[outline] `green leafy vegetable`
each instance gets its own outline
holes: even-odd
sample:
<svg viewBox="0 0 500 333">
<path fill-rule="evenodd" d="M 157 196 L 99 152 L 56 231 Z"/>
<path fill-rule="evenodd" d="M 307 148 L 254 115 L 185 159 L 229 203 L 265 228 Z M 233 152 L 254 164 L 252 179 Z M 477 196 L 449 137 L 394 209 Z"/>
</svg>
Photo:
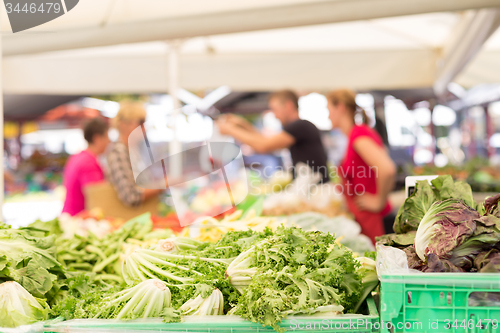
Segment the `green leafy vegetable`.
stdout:
<svg viewBox="0 0 500 333">
<path fill-rule="evenodd" d="M 31 236 L 26 230 L 12 229 L 0 229 L 0 281 L 14 280 L 20 284 L 34 296 L 42 298 L 47 294 L 57 280 L 65 278 L 64 270 L 60 263 L 54 258 L 53 253 L 54 236 L 46 237 L 39 237 Z"/>
<path fill-rule="evenodd" d="M 0 326 L 5 327 L 14 327 L 33 323 L 33 322 L 45 320 L 48 318 L 49 306 L 45 301 L 34 297 L 24 289 L 21 285 L 14 281 L 9 281 L 0 284 Z"/>
<path fill-rule="evenodd" d="M 163 281 L 156 279 L 146 280 L 131 288 L 123 290 L 111 296 L 104 298 L 100 311 L 92 317 L 97 318 L 106 318 L 127 319 L 156 317 L 160 317 L 165 308 L 171 307 L 171 297 L 170 290 Z"/>
<path fill-rule="evenodd" d="M 170 236 L 172 232 L 162 233 L 156 232 L 151 232 L 152 224 L 150 213 L 145 213 L 127 222 L 119 229 L 100 238 L 90 233 L 87 237 L 75 235 L 72 239 L 58 238 L 56 242 L 57 252 L 56 256 L 58 261 L 69 271 L 82 272 L 84 271 L 97 273 L 96 281 L 111 284 L 119 284 L 123 282 L 121 270 L 122 263 L 120 257 L 124 251 L 123 247 L 126 241 L 130 239 L 140 240 L 145 237 L 148 238 L 167 234 Z"/>
<path fill-rule="evenodd" d="M 433 190 L 427 181 L 419 181 L 416 185 L 414 193 L 409 197 L 405 201 L 398 211 L 393 228 L 396 233 L 401 234 L 412 230 L 416 231 L 421 220 L 427 211 L 431 206 L 437 200 Z"/>
<path fill-rule="evenodd" d="M 280 227 L 270 236 L 257 242 L 233 261 L 226 272 L 228 278 L 242 293 L 234 313 L 238 314 L 247 319 L 271 326 L 277 330 L 281 330 L 278 323 L 289 314 L 300 313 L 312 313 L 320 311 L 353 311 L 359 300 L 362 292 L 362 277 L 357 270 L 359 263 L 354 259 L 350 250 L 335 243 L 335 236 L 319 232 L 306 232 L 298 228 L 288 228 Z"/>
<path fill-rule="evenodd" d="M 194 299 L 190 299 L 179 308 L 184 315 L 199 315 L 203 316 L 208 315 L 223 315 L 224 306 L 223 293 L 216 288 L 215 288 L 212 293 L 207 296 L 203 297 L 203 294 L 198 294 Z"/>
<path fill-rule="evenodd" d="M 421 181 L 417 182 L 414 193 L 406 199 L 404 203 L 400 208 L 396 217 L 394 225 L 394 230 L 398 235 L 412 230 L 416 231 L 420 222 L 431 206 L 435 202 L 453 198 L 461 200 L 467 205 L 475 209 L 476 204 L 473 198 L 472 191 L 468 184 L 460 181 L 454 182 L 451 176 L 450 175 L 440 176 L 431 181 L 431 185 L 426 181 Z"/>
<path fill-rule="evenodd" d="M 377 243 L 383 245 L 397 247 L 406 247 L 414 244 L 415 237 L 416 233 L 416 231 L 412 231 L 402 234 L 394 234 L 396 233 L 388 234 L 384 235 L 376 238 Z"/>
<path fill-rule="evenodd" d="M 474 201 L 469 185 L 462 182 L 453 182 L 450 176 L 440 176 L 432 181 L 432 187 L 427 181 L 419 182 L 413 195 L 408 198 L 400 209 L 394 225 L 396 234 L 385 235 L 377 239 L 380 244 L 399 247 L 403 249 L 407 256 L 409 268 L 416 269 L 426 272 L 494 272 L 500 269 L 499 256 L 496 251 L 500 249 L 500 194 L 487 198 L 484 203 L 478 204 Z M 409 242 L 414 237 L 414 246 Z"/>
<path fill-rule="evenodd" d="M 195 280 L 190 275 L 203 275 L 203 273 L 196 270 L 190 263 L 199 262 L 204 262 L 216 265 L 228 265 L 232 259 L 207 258 L 192 256 L 194 255 L 172 254 L 161 251 L 157 251 L 145 249 L 137 249 L 125 259 L 123 267 L 123 277 L 128 284 L 132 284 L 136 281 L 143 281 L 149 278 L 160 276 L 176 283 L 190 283 Z M 183 265 L 177 262 L 185 263 Z"/>
<path fill-rule="evenodd" d="M 30 224 L 26 227 L 20 228 L 20 230 L 24 230 L 33 236 L 41 237 L 45 236 L 54 235 L 58 236 L 62 234 L 62 231 L 59 224 L 59 220 L 57 218 L 50 221 L 45 222 L 38 220 Z"/>
</svg>

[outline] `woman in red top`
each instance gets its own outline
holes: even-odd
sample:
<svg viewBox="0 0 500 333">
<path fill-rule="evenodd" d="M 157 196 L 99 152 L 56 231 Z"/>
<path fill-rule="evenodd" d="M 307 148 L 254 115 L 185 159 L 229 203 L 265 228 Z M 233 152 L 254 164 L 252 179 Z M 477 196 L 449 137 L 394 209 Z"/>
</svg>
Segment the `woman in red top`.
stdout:
<svg viewBox="0 0 500 333">
<path fill-rule="evenodd" d="M 352 91 L 345 89 L 332 91 L 328 96 L 328 107 L 333 128 L 339 128 L 348 138 L 348 146 L 343 160 L 337 171 L 343 182 L 343 191 L 348 207 L 361 227 L 362 233 L 371 238 L 374 243 L 376 236 L 384 235 L 383 217 L 389 213 L 391 208 L 388 202 L 388 194 L 393 189 L 396 168 L 383 144 L 382 140 L 378 134 L 366 124 L 367 120 L 365 112 L 356 104 L 355 99 L 356 94 Z M 363 123 L 358 125 L 355 120 L 359 116 L 363 118 Z"/>
</svg>

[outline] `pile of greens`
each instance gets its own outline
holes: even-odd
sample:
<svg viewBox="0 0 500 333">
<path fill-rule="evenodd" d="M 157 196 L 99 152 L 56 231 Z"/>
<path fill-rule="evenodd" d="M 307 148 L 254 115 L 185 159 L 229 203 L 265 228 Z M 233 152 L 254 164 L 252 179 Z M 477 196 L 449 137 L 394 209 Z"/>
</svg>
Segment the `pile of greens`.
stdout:
<svg viewBox="0 0 500 333">
<path fill-rule="evenodd" d="M 395 234 L 386 235 L 378 238 L 378 244 L 393 246 L 403 249 L 407 255 L 409 267 L 426 272 L 500 272 L 500 210 L 499 206 L 500 194 L 487 198 L 484 203 L 478 204 L 474 201 L 470 186 L 462 181 L 454 182 L 450 176 L 441 176 L 431 181 L 432 186 L 426 181 L 418 182 L 415 192 L 408 198 L 400 209 L 396 218 L 394 226 Z"/>
<path fill-rule="evenodd" d="M 227 269 L 226 274 L 231 282 L 242 294 L 238 302 L 235 312 L 245 318 L 278 328 L 277 323 L 288 314 L 339 311 L 353 312 L 362 292 L 362 277 L 357 270 L 359 263 L 354 259 L 350 250 L 335 243 L 335 236 L 319 232 L 306 232 L 298 228 L 286 228 L 280 227 L 270 236 L 256 243 L 236 258 Z"/>
<path fill-rule="evenodd" d="M 169 237 L 173 234 L 168 230 L 157 236 L 158 231 L 152 231 L 152 223 L 150 214 L 146 213 L 138 216 L 130 220 L 119 229 L 100 238 L 90 233 L 85 237 L 77 235 L 71 238 L 66 238 L 58 237 L 56 244 L 56 258 L 68 271 L 83 272 L 91 272 L 96 273 L 96 279 L 108 283 L 119 284 L 123 282 L 121 274 L 121 257 L 128 247 L 133 247 L 134 242 L 140 244 L 141 241 L 153 238 Z"/>
<path fill-rule="evenodd" d="M 279 227 L 275 232 L 267 229 L 262 232 L 244 231 L 230 232 L 215 244 L 204 243 L 174 238 L 160 241 L 149 249 L 136 249 L 125 258 L 123 264 L 123 279 L 129 286 L 140 285 L 149 281 L 163 281 L 171 296 L 170 306 L 160 315 L 168 321 L 178 320 L 180 315 L 209 315 L 236 314 L 252 321 L 268 325 L 280 331 L 279 322 L 288 315 L 300 313 L 309 314 L 320 312 L 339 313 L 344 312 L 351 313 L 356 311 L 363 300 L 378 284 L 373 260 L 368 258 L 354 258 L 350 250 L 336 243 L 333 235 L 317 232 L 306 232 L 298 228 Z M 140 296 L 127 300 L 133 304 L 128 306 L 122 292 L 116 296 L 117 288 L 92 287 L 82 293 L 72 289 L 71 294 L 54 311 L 67 318 L 103 318 L 103 314 L 108 314 L 104 318 L 134 318 L 133 314 L 121 312 L 140 306 Z M 112 300 L 112 311 L 102 312 L 102 304 L 108 304 Z"/>
</svg>

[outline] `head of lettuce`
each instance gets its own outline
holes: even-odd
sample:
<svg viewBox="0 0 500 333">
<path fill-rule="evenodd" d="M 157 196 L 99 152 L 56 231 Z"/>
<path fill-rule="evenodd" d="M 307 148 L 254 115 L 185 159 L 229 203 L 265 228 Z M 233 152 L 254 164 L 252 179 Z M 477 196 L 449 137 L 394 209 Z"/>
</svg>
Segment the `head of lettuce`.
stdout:
<svg viewBox="0 0 500 333">
<path fill-rule="evenodd" d="M 30 324 L 34 322 L 45 320 L 48 319 L 49 307 L 45 301 L 34 297 L 24 289 L 21 285 L 14 281 L 9 281 L 0 284 L 0 326 L 5 327 L 16 327 L 22 325 Z"/>
</svg>

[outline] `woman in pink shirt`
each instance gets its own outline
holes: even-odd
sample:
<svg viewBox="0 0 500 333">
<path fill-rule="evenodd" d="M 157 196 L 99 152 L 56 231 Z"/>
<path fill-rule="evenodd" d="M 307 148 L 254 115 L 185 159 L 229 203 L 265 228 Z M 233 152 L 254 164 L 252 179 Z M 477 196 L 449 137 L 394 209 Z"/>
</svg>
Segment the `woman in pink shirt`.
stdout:
<svg viewBox="0 0 500 333">
<path fill-rule="evenodd" d="M 105 151 L 109 143 L 108 130 L 108 125 L 102 118 L 94 118 L 85 125 L 83 130 L 85 139 L 88 143 L 88 148 L 80 153 L 71 156 L 68 160 L 64 169 L 63 178 L 63 182 L 66 189 L 66 196 L 62 213 L 67 213 L 73 216 L 85 209 L 85 198 L 83 192 L 83 188 L 88 184 L 104 181 L 104 174 L 101 167 L 98 162 L 97 157 Z"/>
</svg>

